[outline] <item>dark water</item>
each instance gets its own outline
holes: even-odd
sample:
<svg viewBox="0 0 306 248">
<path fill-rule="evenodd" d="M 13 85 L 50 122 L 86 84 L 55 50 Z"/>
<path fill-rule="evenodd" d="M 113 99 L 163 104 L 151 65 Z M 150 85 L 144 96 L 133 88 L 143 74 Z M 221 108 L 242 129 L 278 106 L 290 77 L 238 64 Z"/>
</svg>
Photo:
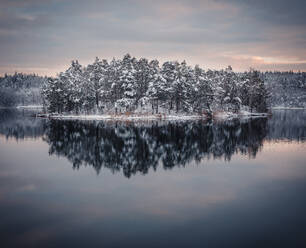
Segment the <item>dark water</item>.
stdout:
<svg viewBox="0 0 306 248">
<path fill-rule="evenodd" d="M 30 118 L 31 112 L 24 111 L 0 110 L 0 247 L 278 247 L 306 247 L 306 110 L 274 111 L 272 118 L 216 123 L 194 122 L 159 122 L 137 123 L 66 121 L 53 121 Z"/>
</svg>

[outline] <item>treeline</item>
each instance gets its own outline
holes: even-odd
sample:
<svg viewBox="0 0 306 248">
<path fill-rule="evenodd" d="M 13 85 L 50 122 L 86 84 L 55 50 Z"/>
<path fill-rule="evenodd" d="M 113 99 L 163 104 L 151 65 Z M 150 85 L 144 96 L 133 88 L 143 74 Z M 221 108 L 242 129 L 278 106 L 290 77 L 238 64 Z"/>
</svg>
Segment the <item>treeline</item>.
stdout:
<svg viewBox="0 0 306 248">
<path fill-rule="evenodd" d="M 70 68 L 54 78 L 41 77 L 34 74 L 17 73 L 0 77 L 0 107 L 12 107 L 18 105 L 42 105 L 43 101 L 41 93 L 44 92 L 45 106 L 52 112 L 95 112 L 112 111 L 141 110 L 151 102 L 149 112 L 153 108 L 154 112 L 165 111 L 195 111 L 199 112 L 217 109 L 236 110 L 244 106 L 251 106 L 252 110 L 263 111 L 265 106 L 306 107 L 306 72 L 277 72 L 260 72 L 259 77 L 264 83 L 267 90 L 270 94 L 260 106 L 255 105 L 259 97 L 252 98 L 248 97 L 261 90 L 251 88 L 252 82 L 245 83 L 253 75 L 255 79 L 259 72 L 253 71 L 242 73 L 235 73 L 234 78 L 230 67 L 225 70 L 217 71 L 205 71 L 198 67 L 191 68 L 184 63 L 172 62 L 166 62 L 160 67 L 157 60 L 149 61 L 145 59 L 136 60 L 127 54 L 122 60 L 114 60 L 110 62 L 97 60 L 92 64 L 85 67 L 80 66 L 77 62 L 73 62 Z M 239 91 L 233 87 L 225 87 L 226 81 L 231 81 L 227 78 L 235 80 Z M 127 88 L 129 80 L 134 83 Z M 234 99 L 238 95 L 239 99 Z"/>
<path fill-rule="evenodd" d="M 65 72 L 61 72 L 56 78 L 50 78 L 44 86 L 42 92 L 44 103 L 49 112 L 97 113 L 110 112 L 116 113 L 125 112 L 151 111 L 155 113 L 165 112 L 210 113 L 215 110 L 223 110 L 237 112 L 242 108 L 252 111 L 265 112 L 267 108 L 267 100 L 268 94 L 259 72 L 253 70 L 243 73 L 235 73 L 230 66 L 224 70 L 216 71 L 211 70 L 205 71 L 198 66 L 192 67 L 188 66 L 185 61 L 180 63 L 176 61 L 172 62 L 166 62 L 160 66 L 157 60 L 150 61 L 144 58 L 137 59 L 127 54 L 120 60 L 114 59 L 110 61 L 96 59 L 93 63 L 83 67 L 76 61 L 72 61 L 71 65 Z"/>
<path fill-rule="evenodd" d="M 295 73 L 291 71 L 285 72 L 279 72 L 275 71 L 273 72 L 267 72 L 261 73 L 261 77 L 265 82 L 266 87 L 271 94 L 271 96 L 269 99 L 269 104 L 274 107 L 278 106 L 287 107 L 302 107 L 306 108 L 306 72 L 297 72 Z"/>
<path fill-rule="evenodd" d="M 0 77 L 0 107 L 12 107 L 18 105 L 42 105 L 41 88 L 47 79 L 46 77 L 41 77 L 34 74 L 25 74 L 16 72 L 15 74 L 11 75 L 6 74 L 2 77 Z"/>
</svg>

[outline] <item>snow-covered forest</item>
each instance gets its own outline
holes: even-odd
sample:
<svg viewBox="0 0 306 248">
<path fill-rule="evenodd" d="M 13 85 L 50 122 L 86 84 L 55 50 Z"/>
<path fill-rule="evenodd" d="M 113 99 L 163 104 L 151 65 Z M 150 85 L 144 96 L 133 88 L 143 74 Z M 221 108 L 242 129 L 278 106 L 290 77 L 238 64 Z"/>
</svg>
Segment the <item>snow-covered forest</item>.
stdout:
<svg viewBox="0 0 306 248">
<path fill-rule="evenodd" d="M 127 54 L 120 60 L 114 59 L 110 61 L 96 59 L 93 63 L 82 67 L 77 61 L 73 61 L 71 65 L 66 71 L 59 73 L 57 77 L 43 77 L 32 74 L 17 73 L 0 77 L 0 107 L 11 107 L 21 105 L 44 105 L 49 112 L 68 113 L 122 113 L 126 112 L 165 113 L 187 112 L 208 113 L 217 110 L 221 110 L 237 112 L 241 109 L 245 110 L 265 112 L 267 107 L 301 107 L 306 108 L 306 72 L 259 72 L 252 70 L 242 73 L 234 73 L 230 66 L 224 70 L 203 70 L 199 66 L 191 67 L 184 62 L 166 62 L 162 65 L 156 60 L 150 61 L 144 58 L 136 59 Z"/>
<path fill-rule="evenodd" d="M 181 62 L 165 62 L 161 66 L 157 60 L 150 61 L 144 58 L 138 59 L 126 54 L 121 61 L 114 59 L 110 61 L 96 59 L 93 63 L 83 67 L 75 60 L 65 72 L 61 72 L 56 78 L 50 78 L 42 90 L 44 104 L 49 112 L 65 113 L 124 113 L 128 112 L 157 113 L 203 113 L 210 114 L 214 111 L 221 110 L 237 112 L 242 108 L 250 111 L 265 112 L 267 108 L 267 101 L 268 93 L 258 71 L 251 70 L 245 73 L 235 73 L 230 66 L 224 70 L 217 71 L 209 70 L 205 71 L 198 66 L 192 67 L 187 65 L 185 61 Z"/>
<path fill-rule="evenodd" d="M 41 88 L 44 83 L 48 79 L 45 77 L 41 77 L 34 74 L 29 74 L 29 75 L 21 73 L 16 73 L 12 75 L 4 75 L 4 77 L 0 77 L 0 107 L 11 107 L 19 105 L 42 105 Z"/>
<path fill-rule="evenodd" d="M 295 73 L 291 71 L 287 72 L 267 72 L 261 73 L 261 77 L 264 81 L 267 89 L 270 93 L 270 97 L 268 101 L 270 106 L 275 107 L 299 107 L 306 108 L 306 72 L 299 72 Z"/>
</svg>

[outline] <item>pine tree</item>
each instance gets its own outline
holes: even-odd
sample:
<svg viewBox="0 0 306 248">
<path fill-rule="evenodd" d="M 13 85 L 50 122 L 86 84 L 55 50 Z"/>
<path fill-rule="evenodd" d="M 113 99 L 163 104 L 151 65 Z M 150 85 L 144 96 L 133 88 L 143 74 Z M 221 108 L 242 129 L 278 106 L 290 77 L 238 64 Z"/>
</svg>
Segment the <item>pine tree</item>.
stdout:
<svg viewBox="0 0 306 248">
<path fill-rule="evenodd" d="M 240 109 L 241 100 L 239 96 L 239 83 L 238 79 L 237 74 L 234 73 L 231 66 L 228 66 L 224 72 L 223 73 L 223 78 L 222 82 L 223 94 L 221 101 L 221 106 L 227 105 L 225 110 L 232 110 L 236 112 Z"/>
<path fill-rule="evenodd" d="M 114 104 L 118 100 L 121 98 L 121 91 L 122 93 L 121 86 L 120 76 L 121 64 L 122 62 L 113 58 L 113 59 L 110 64 L 108 72 L 108 80 L 106 85 L 110 85 L 111 86 L 107 89 L 104 89 L 104 91 L 108 98 L 110 102 Z M 116 107 L 116 111 L 117 113 L 117 109 Z"/>
<path fill-rule="evenodd" d="M 84 78 L 82 67 L 78 62 L 77 59 L 76 61 L 72 61 L 71 65 L 64 73 L 60 73 L 59 78 L 65 85 L 65 91 L 64 93 L 67 97 L 67 102 L 65 105 L 67 111 L 74 111 L 78 114 L 82 109 L 83 104 L 85 100 L 85 96 L 87 96 L 83 94 L 83 89 L 85 81 Z"/>
<path fill-rule="evenodd" d="M 267 103 L 268 93 L 265 87 L 263 80 L 260 79 L 259 72 L 255 70 L 251 69 L 250 70 L 245 76 L 243 79 L 243 82 L 241 87 L 242 93 L 242 104 L 248 106 L 250 109 L 252 113 L 254 109 L 255 110 L 261 112 L 265 112 L 267 109 Z"/>
<path fill-rule="evenodd" d="M 135 75 L 136 71 L 133 64 L 134 62 L 134 58 L 133 58 L 128 54 L 126 54 L 123 59 L 120 74 L 121 93 L 122 97 L 118 100 L 116 101 L 115 106 L 121 108 L 125 108 L 126 111 L 130 111 L 135 107 L 136 97 L 137 91 L 136 93 Z"/>
<path fill-rule="evenodd" d="M 162 74 L 159 73 L 155 75 L 155 76 L 149 84 L 148 89 L 146 94 L 148 98 L 151 102 L 152 106 L 152 113 L 154 113 L 154 108 L 156 112 L 157 114 L 158 112 L 158 107 L 162 102 L 166 100 L 167 93 L 166 92 L 164 89 L 167 82 L 166 81 L 163 77 Z"/>
<path fill-rule="evenodd" d="M 169 107 L 169 112 L 173 109 L 173 105 L 176 97 L 175 92 L 174 82 L 176 81 L 177 75 L 177 69 L 179 65 L 178 62 L 165 62 L 162 66 L 161 70 L 161 74 L 162 76 L 165 80 L 165 84 L 163 85 L 163 89 L 165 93 L 167 96 L 166 102 L 168 102 Z"/>
<path fill-rule="evenodd" d="M 43 96 L 48 105 L 48 111 L 52 113 L 56 112 L 58 113 L 62 113 L 64 109 L 65 96 L 64 91 L 65 93 L 65 87 L 62 81 L 57 78 L 49 78 L 46 84 L 43 86 L 42 91 Z"/>
<path fill-rule="evenodd" d="M 134 64 L 134 67 L 136 71 L 134 76 L 135 78 L 136 98 L 135 103 L 136 101 L 136 105 L 138 105 L 139 100 L 144 97 L 147 91 L 150 80 L 151 82 L 150 68 L 151 70 L 149 63 L 147 59 L 143 58 L 142 58 Z"/>
<path fill-rule="evenodd" d="M 208 77 L 205 73 L 199 66 L 195 66 L 194 73 L 194 81 L 195 81 L 192 88 L 192 94 L 191 98 L 193 103 L 193 110 L 202 113 L 204 109 L 206 113 L 210 116 L 212 112 L 211 105 L 214 97 L 211 82 Z"/>
<path fill-rule="evenodd" d="M 97 112 L 101 106 L 103 99 L 105 103 L 104 94 L 104 86 L 106 83 L 107 72 L 108 68 L 108 64 L 106 60 L 100 61 L 98 57 L 97 56 L 93 64 L 88 65 L 85 71 L 86 79 L 87 77 L 88 82 L 85 88 L 83 89 L 87 91 L 87 97 L 85 103 L 85 105 L 89 108 L 95 108 Z"/>
</svg>

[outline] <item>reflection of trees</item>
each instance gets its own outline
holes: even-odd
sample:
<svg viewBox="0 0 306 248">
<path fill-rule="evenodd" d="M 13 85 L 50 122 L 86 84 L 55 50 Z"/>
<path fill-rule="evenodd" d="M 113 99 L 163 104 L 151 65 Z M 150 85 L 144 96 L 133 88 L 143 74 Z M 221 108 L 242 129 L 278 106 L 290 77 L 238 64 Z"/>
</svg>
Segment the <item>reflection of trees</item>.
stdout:
<svg viewBox="0 0 306 248">
<path fill-rule="evenodd" d="M 38 138 L 42 136 L 44 131 L 42 123 L 44 121 L 41 119 L 33 118 L 29 117 L 36 112 L 28 110 L 21 111 L 14 109 L 0 109 L 0 134 L 5 135 L 6 138 L 13 138 L 17 140 L 28 138 Z"/>
<path fill-rule="evenodd" d="M 262 145 L 263 139 L 274 141 L 280 140 L 305 142 L 306 132 L 306 110 L 274 111 L 271 119 L 256 119 L 243 122 L 235 121 L 220 123 L 186 122 L 159 123 L 155 122 L 142 125 L 135 123 L 128 125 L 124 123 L 115 123 L 68 121 L 45 120 L 28 117 L 35 113 L 31 111 L 19 111 L 11 109 L 7 110 L 1 109 L 0 114 L 0 134 L 10 138 L 20 139 L 29 138 L 38 138 L 44 135 L 44 139 L 50 146 L 50 154 L 57 154 L 68 158 L 76 169 L 83 165 L 91 165 L 99 172 L 103 166 L 115 171 L 122 170 L 127 177 L 138 172 L 145 174 L 151 168 L 155 170 L 159 163 L 166 169 L 176 166 L 184 166 L 192 161 L 199 161 L 204 158 L 222 158 L 229 161 L 233 154 L 238 152 L 254 158 Z"/>
<path fill-rule="evenodd" d="M 273 111 L 273 115 L 268 124 L 269 131 L 267 137 L 268 140 L 277 141 L 277 140 L 296 141 L 302 141 L 302 142 L 306 140 L 306 109 L 300 109 L 298 110 L 277 110 Z"/>
<path fill-rule="evenodd" d="M 184 166 L 194 160 L 199 162 L 202 158 L 223 158 L 230 161 L 232 155 L 238 152 L 254 157 L 262 145 L 263 140 L 267 133 L 266 124 L 266 119 L 259 119 L 241 123 L 237 121 L 226 123 L 212 125 L 199 122 L 152 123 L 151 125 L 139 125 L 135 124 L 127 125 L 123 123 L 110 124 L 101 122 L 61 121 L 52 120 L 46 124 L 45 137 L 45 141 L 50 145 L 49 154 L 55 154 L 66 157 L 73 163 L 74 168 L 78 168 L 82 165 L 92 165 L 98 173 L 103 166 L 110 169 L 114 172 L 122 169 L 125 176 L 129 177 L 138 172 L 146 174 L 150 168 L 156 169 L 157 165 L 161 163 L 165 169 L 177 166 Z"/>
</svg>

